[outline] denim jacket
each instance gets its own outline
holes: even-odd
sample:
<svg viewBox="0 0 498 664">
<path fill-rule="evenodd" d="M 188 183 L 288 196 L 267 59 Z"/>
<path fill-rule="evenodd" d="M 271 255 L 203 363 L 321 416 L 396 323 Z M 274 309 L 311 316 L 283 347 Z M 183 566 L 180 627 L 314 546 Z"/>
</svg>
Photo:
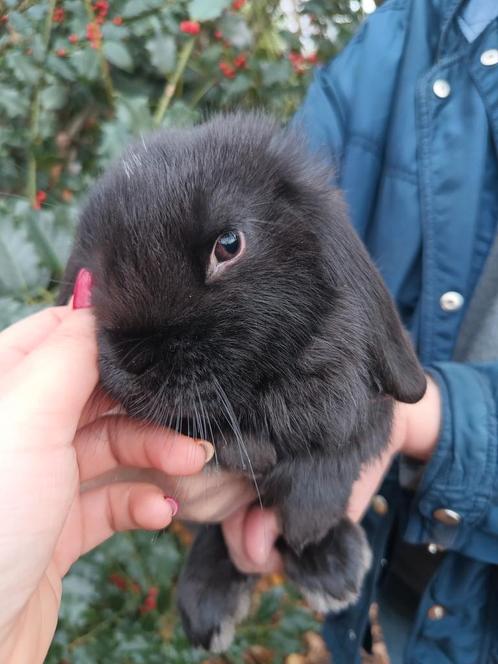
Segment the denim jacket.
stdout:
<svg viewBox="0 0 498 664">
<path fill-rule="evenodd" d="M 380 491 L 387 501 L 388 511 L 370 509 L 363 521 L 373 548 L 375 561 L 357 605 L 326 621 L 326 636 L 335 664 L 359 663 L 359 650 L 368 626 L 368 607 L 375 597 L 392 530 L 396 528 L 407 542 L 445 549 L 445 554 L 422 595 L 405 655 L 405 664 L 498 664 L 498 355 L 483 362 L 457 362 L 452 359 L 459 330 L 498 229 L 498 18 L 494 20 L 470 43 L 457 22 L 465 3 L 454 0 L 388 0 L 365 22 L 341 55 L 318 71 L 296 120 L 304 128 L 312 148 L 330 161 L 337 183 L 344 190 L 352 221 L 384 277 L 423 364 L 439 383 L 443 404 L 442 426 L 436 451 L 426 466 L 416 491 L 408 494 L 400 488 L 397 472 L 391 471 Z"/>
</svg>

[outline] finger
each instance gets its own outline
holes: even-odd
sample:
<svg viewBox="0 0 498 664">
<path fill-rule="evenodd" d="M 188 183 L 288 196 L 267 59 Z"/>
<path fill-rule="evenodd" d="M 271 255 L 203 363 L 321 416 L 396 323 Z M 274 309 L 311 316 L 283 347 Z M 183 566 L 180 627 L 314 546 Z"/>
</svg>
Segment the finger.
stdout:
<svg viewBox="0 0 498 664">
<path fill-rule="evenodd" d="M 244 508 L 235 513 L 225 520 L 222 525 L 223 533 L 232 560 L 240 571 L 250 574 L 263 574 L 281 571 L 282 567 L 282 561 L 279 553 L 275 548 L 275 542 L 279 535 L 279 528 L 277 516 L 272 510 L 263 510 L 255 506 L 248 508 Z"/>
<path fill-rule="evenodd" d="M 281 527 L 276 510 L 270 509 L 264 509 L 254 506 L 249 511 L 246 519 L 244 532 L 245 540 L 245 548 L 247 555 L 257 567 L 261 567 L 264 573 L 280 571 L 282 567 L 282 563 L 280 555 L 276 549 L 275 544 L 281 533 Z"/>
<path fill-rule="evenodd" d="M 148 484 L 125 483 L 108 485 L 82 495 L 80 499 L 80 515 L 82 530 L 81 555 L 96 547 L 117 532 L 136 529 L 153 530 L 163 529 L 171 523 L 174 511 L 172 501 L 164 495 L 158 487 Z"/>
<path fill-rule="evenodd" d="M 30 431 L 39 431 L 47 435 L 38 435 L 38 440 L 46 443 L 50 433 L 54 445 L 62 441 L 67 444 L 72 441 L 81 413 L 98 381 L 97 350 L 94 327 L 94 319 L 89 309 L 69 310 L 60 323 L 50 334 L 9 373 L 8 389 L 3 389 L 2 400 L 2 409 L 7 414 L 11 408 L 14 415 L 30 425 Z M 18 413 L 20 401 L 24 404 L 22 414 Z M 53 423 L 53 431 L 47 431 L 48 423 Z"/>
<path fill-rule="evenodd" d="M 30 352 L 44 341 L 61 323 L 67 316 L 70 311 L 68 307 L 50 307 L 28 317 L 12 325 L 0 333 L 0 376 L 3 376 L 25 358 Z"/>
<path fill-rule="evenodd" d="M 75 438 L 74 446 L 76 451 L 81 481 L 86 481 L 121 466 L 137 468 L 154 468 L 167 474 L 179 476 L 198 473 L 212 456 L 214 452 L 212 445 L 206 441 L 198 441 L 169 430 L 138 422 L 122 415 L 109 415 L 101 418 L 79 430 Z"/>
<path fill-rule="evenodd" d="M 124 413 L 124 409 L 109 395 L 104 390 L 101 385 L 97 385 L 84 407 L 79 421 L 78 428 L 82 428 L 87 425 L 95 421 L 106 414 L 111 414 Z"/>
</svg>

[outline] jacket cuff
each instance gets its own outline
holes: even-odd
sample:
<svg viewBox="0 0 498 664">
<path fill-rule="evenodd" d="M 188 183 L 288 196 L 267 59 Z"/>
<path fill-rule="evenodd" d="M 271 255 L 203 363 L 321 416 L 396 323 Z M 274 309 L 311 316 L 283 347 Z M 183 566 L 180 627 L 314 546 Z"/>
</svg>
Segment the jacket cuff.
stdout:
<svg viewBox="0 0 498 664">
<path fill-rule="evenodd" d="M 465 543 L 474 526 L 484 518 L 492 503 L 497 463 L 497 429 L 496 406 L 489 384 L 481 373 L 472 366 L 451 362 L 431 364 L 426 370 L 436 381 L 440 389 L 442 401 L 442 426 L 438 443 L 431 459 L 427 464 L 414 498 L 404 540 L 415 544 L 432 542 L 442 547 L 456 549 L 465 548 Z"/>
</svg>

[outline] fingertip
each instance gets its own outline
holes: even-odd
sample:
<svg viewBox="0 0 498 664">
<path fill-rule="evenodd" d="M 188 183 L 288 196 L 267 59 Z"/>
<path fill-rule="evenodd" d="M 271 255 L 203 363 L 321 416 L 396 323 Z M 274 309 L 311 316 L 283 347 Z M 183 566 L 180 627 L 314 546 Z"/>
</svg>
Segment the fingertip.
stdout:
<svg viewBox="0 0 498 664">
<path fill-rule="evenodd" d="M 158 487 L 148 486 L 139 486 L 130 497 L 130 512 L 133 520 L 137 527 L 147 530 L 159 530 L 168 526 L 171 522 L 174 515 L 172 503 L 166 500 Z"/>
<path fill-rule="evenodd" d="M 205 455 L 205 459 L 204 463 L 207 464 L 214 457 L 215 453 L 215 449 L 213 445 L 209 442 L 201 439 L 196 439 L 196 443 L 201 446 L 203 450 Z"/>
<path fill-rule="evenodd" d="M 200 472 L 214 453 L 214 449 L 211 444 L 206 441 L 199 441 L 175 432 L 168 432 L 166 435 L 166 441 L 162 440 L 159 446 L 158 469 L 168 474 L 181 475 L 179 476 L 192 475 Z"/>
<path fill-rule="evenodd" d="M 164 496 L 164 500 L 168 503 L 171 509 L 171 514 L 173 518 L 178 512 L 179 506 L 177 500 L 169 496 Z"/>
<path fill-rule="evenodd" d="M 266 510 L 259 508 L 253 508 L 246 517 L 245 542 L 245 547 L 247 555 L 253 562 L 257 566 L 266 566 L 274 549 L 276 541 L 280 533 L 279 523 L 276 514 L 273 510 Z"/>
</svg>

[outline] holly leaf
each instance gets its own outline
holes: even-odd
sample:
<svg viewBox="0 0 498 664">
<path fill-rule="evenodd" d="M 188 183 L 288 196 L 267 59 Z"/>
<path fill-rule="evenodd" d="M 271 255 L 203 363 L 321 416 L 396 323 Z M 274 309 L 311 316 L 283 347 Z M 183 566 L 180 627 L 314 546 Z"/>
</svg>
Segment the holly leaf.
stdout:
<svg viewBox="0 0 498 664">
<path fill-rule="evenodd" d="M 85 48 L 74 53 L 71 58 L 71 61 L 78 74 L 84 79 L 91 81 L 98 80 L 100 73 L 100 68 L 98 56 L 95 50 L 90 48 Z"/>
<path fill-rule="evenodd" d="M 162 74 L 166 75 L 170 73 L 174 70 L 176 62 L 176 45 L 175 40 L 170 36 L 158 35 L 147 41 L 146 48 L 150 55 L 152 65 Z"/>
<path fill-rule="evenodd" d="M 288 82 L 292 75 L 292 69 L 290 63 L 285 60 L 280 62 L 264 62 L 261 66 L 263 82 L 265 86 L 272 86 L 276 84 Z"/>
<path fill-rule="evenodd" d="M 23 115 L 27 110 L 29 101 L 25 95 L 21 95 L 18 91 L 12 88 L 8 88 L 1 86 L 0 89 L 0 108 L 6 113 L 8 117 L 13 118 Z"/>
<path fill-rule="evenodd" d="M 139 16 L 144 13 L 160 7 L 163 5 L 163 0 L 128 0 L 124 7 L 123 11 L 121 15 L 125 18 L 133 18 Z"/>
<path fill-rule="evenodd" d="M 190 18 L 194 20 L 201 21 L 213 20 L 219 17 L 222 13 L 230 4 L 230 0 L 190 0 L 188 7 Z"/>
<path fill-rule="evenodd" d="M 66 89 L 59 85 L 52 85 L 47 87 L 41 92 L 40 97 L 41 103 L 44 108 L 48 110 L 57 110 L 63 107 L 67 98 Z"/>
<path fill-rule="evenodd" d="M 103 43 L 103 51 L 104 55 L 109 62 L 119 68 L 129 72 L 133 70 L 133 61 L 129 52 L 126 46 L 119 42 L 112 41 L 108 41 Z"/>
<path fill-rule="evenodd" d="M 11 219 L 7 218 L 2 221 L 2 232 L 0 238 L 0 296 L 16 296 L 21 297 L 27 295 L 32 288 L 47 286 L 49 278 L 49 273 L 47 269 L 40 266 L 40 259 L 34 245 L 29 241 L 28 236 L 24 227 L 19 227 L 13 223 Z"/>
<path fill-rule="evenodd" d="M 246 22 L 241 15 L 227 14 L 222 17 L 219 24 L 219 28 L 223 35 L 224 39 L 228 40 L 232 45 L 241 50 L 248 48 L 251 46 L 253 38 L 252 34 Z"/>
</svg>

